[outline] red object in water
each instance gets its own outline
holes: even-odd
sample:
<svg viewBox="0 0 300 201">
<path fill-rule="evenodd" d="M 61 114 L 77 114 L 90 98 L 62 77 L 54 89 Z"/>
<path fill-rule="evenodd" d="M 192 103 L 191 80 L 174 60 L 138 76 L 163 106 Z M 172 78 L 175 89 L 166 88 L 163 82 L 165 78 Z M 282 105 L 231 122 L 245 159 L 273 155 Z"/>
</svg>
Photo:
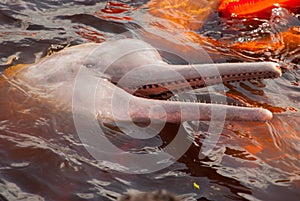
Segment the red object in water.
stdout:
<svg viewBox="0 0 300 201">
<path fill-rule="evenodd" d="M 300 1 L 298 0 L 221 0 L 221 3 L 218 9 L 222 16 L 223 17 L 237 17 L 254 16 L 261 15 L 265 12 L 270 11 L 270 8 L 272 8 L 276 6 L 280 6 L 294 9 L 295 8 L 299 8 L 300 6 Z"/>
</svg>

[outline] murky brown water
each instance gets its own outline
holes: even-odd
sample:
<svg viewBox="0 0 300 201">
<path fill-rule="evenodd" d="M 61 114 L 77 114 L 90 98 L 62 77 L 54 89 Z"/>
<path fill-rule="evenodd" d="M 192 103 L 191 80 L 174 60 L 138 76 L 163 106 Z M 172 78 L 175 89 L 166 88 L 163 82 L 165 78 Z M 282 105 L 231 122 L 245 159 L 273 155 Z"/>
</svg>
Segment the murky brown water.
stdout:
<svg viewBox="0 0 300 201">
<path fill-rule="evenodd" d="M 268 123 L 254 123 L 226 122 L 218 143 L 208 157 L 200 160 L 198 155 L 204 138 L 208 134 L 202 131 L 208 126 L 204 123 L 198 128 L 189 123 L 191 132 L 186 133 L 187 139 L 195 142 L 179 160 L 169 167 L 154 173 L 142 175 L 130 175 L 118 172 L 116 165 L 95 160 L 87 154 L 77 135 L 71 115 L 62 111 L 55 111 L 14 88 L 2 79 L 0 85 L 0 200 L 114 200 L 121 194 L 131 189 L 150 191 L 163 188 L 192 200 L 299 200 L 300 194 L 300 90 L 299 86 L 300 72 L 299 68 L 300 48 L 299 14 L 293 14 L 287 9 L 275 9 L 271 15 L 265 19 L 252 18 L 247 20 L 239 19 L 228 20 L 220 18 L 215 10 L 211 10 L 207 21 L 195 21 L 200 25 L 196 30 L 197 34 L 192 33 L 186 28 L 176 33 L 182 26 L 158 15 L 146 6 L 146 1 L 123 1 L 108 4 L 97 0 L 68 0 L 56 1 L 52 0 L 34 1 L 11 0 L 0 2 L 0 54 L 2 71 L 12 65 L 36 62 L 50 52 L 58 50 L 65 46 L 91 42 L 102 42 L 117 34 L 128 31 L 135 32 L 136 28 L 152 28 L 152 32 L 167 31 L 174 34 L 173 48 L 183 52 L 188 51 L 188 45 L 201 45 L 210 53 L 213 60 L 218 62 L 239 61 L 278 61 L 284 68 L 283 76 L 278 79 L 252 83 L 248 82 L 226 85 L 228 95 L 249 105 L 262 106 L 274 112 L 274 118 Z M 159 135 L 148 141 L 139 141 L 121 145 L 126 148 L 136 146 L 141 150 L 154 151 L 163 144 L 170 142 L 180 126 L 168 124 Z M 119 131 L 109 130 L 107 135 L 117 144 L 125 141 Z M 176 37 L 189 39 L 183 42 L 186 46 L 176 43 Z M 259 49 L 257 44 L 252 47 L 251 41 L 263 40 Z M 238 42 L 246 42 L 251 49 L 244 47 Z M 200 185 L 200 189 L 194 189 L 193 181 Z M 262 49 L 266 43 L 272 48 Z M 264 41 L 268 36 L 270 40 Z"/>
</svg>

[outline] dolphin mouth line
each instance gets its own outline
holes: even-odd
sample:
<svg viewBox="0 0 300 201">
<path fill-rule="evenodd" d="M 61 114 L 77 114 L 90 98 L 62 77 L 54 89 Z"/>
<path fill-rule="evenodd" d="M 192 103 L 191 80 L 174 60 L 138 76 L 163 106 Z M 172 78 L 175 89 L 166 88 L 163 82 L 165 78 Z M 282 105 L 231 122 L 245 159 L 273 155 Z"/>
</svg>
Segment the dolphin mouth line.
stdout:
<svg viewBox="0 0 300 201">
<path fill-rule="evenodd" d="M 258 108 L 262 108 L 259 106 L 251 106 L 241 102 L 240 101 L 233 98 L 229 98 L 222 94 L 217 94 L 219 95 L 213 94 L 215 95 L 209 94 L 197 94 L 193 95 L 193 98 L 187 97 L 186 96 L 182 97 L 181 94 L 177 94 L 166 100 L 167 101 L 187 103 L 196 103 L 213 104 L 233 106 L 241 107 Z M 216 98 L 221 97 L 222 100 L 215 100 Z M 213 96 L 212 98 L 209 96 Z"/>
<path fill-rule="evenodd" d="M 195 78 L 185 79 L 173 81 L 161 82 L 153 84 L 149 84 L 143 85 L 139 87 L 127 88 L 125 90 L 134 95 L 140 97 L 151 99 L 166 100 L 170 100 L 170 98 L 179 93 L 183 93 L 208 86 L 218 84 L 222 84 L 218 80 L 222 80 L 223 84 L 227 84 L 236 82 L 256 80 L 273 79 L 277 77 L 277 75 L 270 71 L 262 71 L 258 72 L 250 72 L 244 73 L 230 74 L 215 76 L 210 76 L 202 78 Z M 147 95 L 150 91 L 151 95 Z M 238 104 L 240 106 L 244 106 L 239 104 Z M 209 103 L 210 102 L 204 102 Z"/>
</svg>

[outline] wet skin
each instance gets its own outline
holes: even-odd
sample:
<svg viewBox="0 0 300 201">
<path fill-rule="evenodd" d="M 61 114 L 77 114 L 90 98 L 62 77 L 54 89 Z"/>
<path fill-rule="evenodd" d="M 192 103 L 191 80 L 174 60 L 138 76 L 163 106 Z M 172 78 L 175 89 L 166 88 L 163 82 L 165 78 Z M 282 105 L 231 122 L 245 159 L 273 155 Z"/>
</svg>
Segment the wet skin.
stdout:
<svg viewBox="0 0 300 201">
<path fill-rule="evenodd" d="M 210 120 L 213 116 L 214 120 L 225 120 L 223 115 L 214 115 L 226 111 L 226 120 L 251 121 L 266 121 L 272 118 L 272 112 L 262 108 L 252 108 L 215 104 L 209 104 L 194 102 L 165 101 L 170 97 L 177 93 L 191 90 L 220 83 L 238 82 L 254 79 L 262 79 L 275 78 L 281 76 L 281 71 L 277 64 L 271 62 L 249 63 L 236 63 L 189 65 L 170 65 L 163 61 L 157 50 L 147 43 L 140 40 L 130 39 L 124 39 L 100 44 L 85 44 L 65 49 L 46 58 L 35 64 L 22 68 L 8 69 L 3 75 L 5 79 L 15 87 L 27 94 L 37 98 L 53 107 L 71 111 L 74 98 L 80 103 L 82 99 L 82 104 L 76 105 L 83 111 L 93 113 L 98 120 L 106 122 L 127 121 L 148 122 L 149 120 L 164 121 L 175 123 L 191 120 Z M 97 83 L 97 87 L 90 97 L 87 97 L 87 93 L 77 84 L 79 80 L 83 81 L 81 86 L 91 86 Z M 89 108 L 83 103 L 87 98 L 94 98 L 94 108 Z"/>
</svg>

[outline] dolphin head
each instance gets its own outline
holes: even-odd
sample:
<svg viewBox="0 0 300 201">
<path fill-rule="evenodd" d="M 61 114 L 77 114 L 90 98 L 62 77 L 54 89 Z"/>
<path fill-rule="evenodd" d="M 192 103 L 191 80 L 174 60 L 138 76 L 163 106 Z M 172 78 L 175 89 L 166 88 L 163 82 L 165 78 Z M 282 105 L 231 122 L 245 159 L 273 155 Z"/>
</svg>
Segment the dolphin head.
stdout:
<svg viewBox="0 0 300 201">
<path fill-rule="evenodd" d="M 142 122 L 151 120 L 164 121 L 176 123 L 189 120 L 203 120 L 220 119 L 244 121 L 266 121 L 272 118 L 272 114 L 269 110 L 261 108 L 242 107 L 223 104 L 204 103 L 198 102 L 166 101 L 178 93 L 190 91 L 200 88 L 222 83 L 241 82 L 246 80 L 275 78 L 281 76 L 281 71 L 277 63 L 269 62 L 237 63 L 209 64 L 177 65 L 165 63 L 156 49 L 146 42 L 135 39 L 121 39 L 100 44 L 86 44 L 68 48 L 50 56 L 35 64 L 18 71 L 8 79 L 20 85 L 26 85 L 26 89 L 31 93 L 36 93 L 45 99 L 51 99 L 55 105 L 63 105 L 70 108 L 74 105 L 74 96 L 83 109 L 86 105 L 87 96 L 91 93 L 94 100 L 93 110 L 88 111 L 96 114 L 99 119 L 110 119 L 114 121 L 129 121 L 133 119 Z M 225 112 L 225 116 L 213 114 Z"/>
</svg>

